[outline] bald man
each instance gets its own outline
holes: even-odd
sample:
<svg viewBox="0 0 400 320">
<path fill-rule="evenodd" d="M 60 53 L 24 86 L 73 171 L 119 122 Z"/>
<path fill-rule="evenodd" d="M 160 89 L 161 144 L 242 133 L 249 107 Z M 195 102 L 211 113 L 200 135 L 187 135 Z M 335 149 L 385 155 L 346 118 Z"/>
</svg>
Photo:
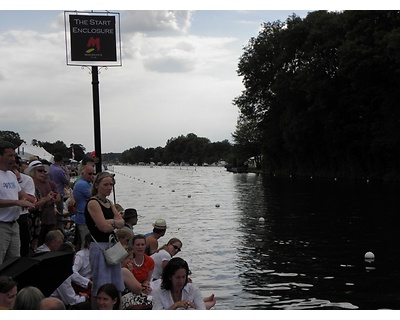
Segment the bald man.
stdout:
<svg viewBox="0 0 400 320">
<path fill-rule="evenodd" d="M 46 297 L 40 301 L 39 308 L 41 310 L 64 310 L 66 309 L 64 304 L 60 299 L 53 297 Z"/>
</svg>

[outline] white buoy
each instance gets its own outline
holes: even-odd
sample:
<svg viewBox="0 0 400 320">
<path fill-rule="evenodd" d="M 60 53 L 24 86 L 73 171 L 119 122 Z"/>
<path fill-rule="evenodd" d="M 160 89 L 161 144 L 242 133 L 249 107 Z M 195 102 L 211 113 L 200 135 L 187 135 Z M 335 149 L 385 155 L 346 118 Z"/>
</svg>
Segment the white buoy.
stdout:
<svg viewBox="0 0 400 320">
<path fill-rule="evenodd" d="M 266 220 L 262 217 L 260 217 L 259 220 L 259 222 L 264 222 Z"/>
<path fill-rule="evenodd" d="M 375 259 L 375 255 L 371 252 L 370 251 L 364 254 L 366 255 L 364 257 L 366 261 L 371 262 Z"/>
</svg>

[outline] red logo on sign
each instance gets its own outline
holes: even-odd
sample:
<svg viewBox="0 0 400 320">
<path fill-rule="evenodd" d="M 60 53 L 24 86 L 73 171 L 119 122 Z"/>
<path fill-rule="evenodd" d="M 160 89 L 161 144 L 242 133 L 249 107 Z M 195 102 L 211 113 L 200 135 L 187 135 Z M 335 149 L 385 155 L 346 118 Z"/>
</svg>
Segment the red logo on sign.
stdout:
<svg viewBox="0 0 400 320">
<path fill-rule="evenodd" d="M 90 53 L 94 51 L 96 47 L 97 52 L 98 51 L 100 51 L 100 38 L 94 38 L 92 37 L 88 40 L 87 47 L 90 49 L 86 50 L 86 53 Z"/>
</svg>

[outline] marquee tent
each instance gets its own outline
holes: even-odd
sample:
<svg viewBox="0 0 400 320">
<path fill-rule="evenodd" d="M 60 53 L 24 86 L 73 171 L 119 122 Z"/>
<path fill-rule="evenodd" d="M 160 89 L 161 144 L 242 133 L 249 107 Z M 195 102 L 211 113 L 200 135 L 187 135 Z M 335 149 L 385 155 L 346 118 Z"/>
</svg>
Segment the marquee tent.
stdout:
<svg viewBox="0 0 400 320">
<path fill-rule="evenodd" d="M 23 159 L 27 160 L 28 159 L 32 156 L 37 156 L 41 159 L 44 159 L 52 163 L 54 159 L 53 155 L 48 152 L 43 148 L 38 146 L 28 145 L 24 143 L 23 143 L 15 150 L 18 155 Z"/>
</svg>

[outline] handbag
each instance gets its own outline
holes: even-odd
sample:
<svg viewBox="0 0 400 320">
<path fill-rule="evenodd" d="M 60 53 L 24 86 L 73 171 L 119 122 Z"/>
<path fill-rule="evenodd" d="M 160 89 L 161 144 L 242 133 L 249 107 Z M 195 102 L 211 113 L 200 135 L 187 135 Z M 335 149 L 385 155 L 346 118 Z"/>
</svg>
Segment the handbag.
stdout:
<svg viewBox="0 0 400 320">
<path fill-rule="evenodd" d="M 152 301 L 148 299 L 147 295 L 141 294 L 134 294 L 130 291 L 122 295 L 121 300 L 121 305 L 123 310 L 151 310 L 152 308 Z"/>
<path fill-rule="evenodd" d="M 123 260 L 129 255 L 128 253 L 121 243 L 118 238 L 116 234 L 110 234 L 109 239 L 108 247 L 107 249 L 103 249 L 97 242 L 91 234 L 91 236 L 94 241 L 99 247 L 103 254 L 106 260 L 108 265 L 115 265 L 119 263 Z"/>
</svg>

